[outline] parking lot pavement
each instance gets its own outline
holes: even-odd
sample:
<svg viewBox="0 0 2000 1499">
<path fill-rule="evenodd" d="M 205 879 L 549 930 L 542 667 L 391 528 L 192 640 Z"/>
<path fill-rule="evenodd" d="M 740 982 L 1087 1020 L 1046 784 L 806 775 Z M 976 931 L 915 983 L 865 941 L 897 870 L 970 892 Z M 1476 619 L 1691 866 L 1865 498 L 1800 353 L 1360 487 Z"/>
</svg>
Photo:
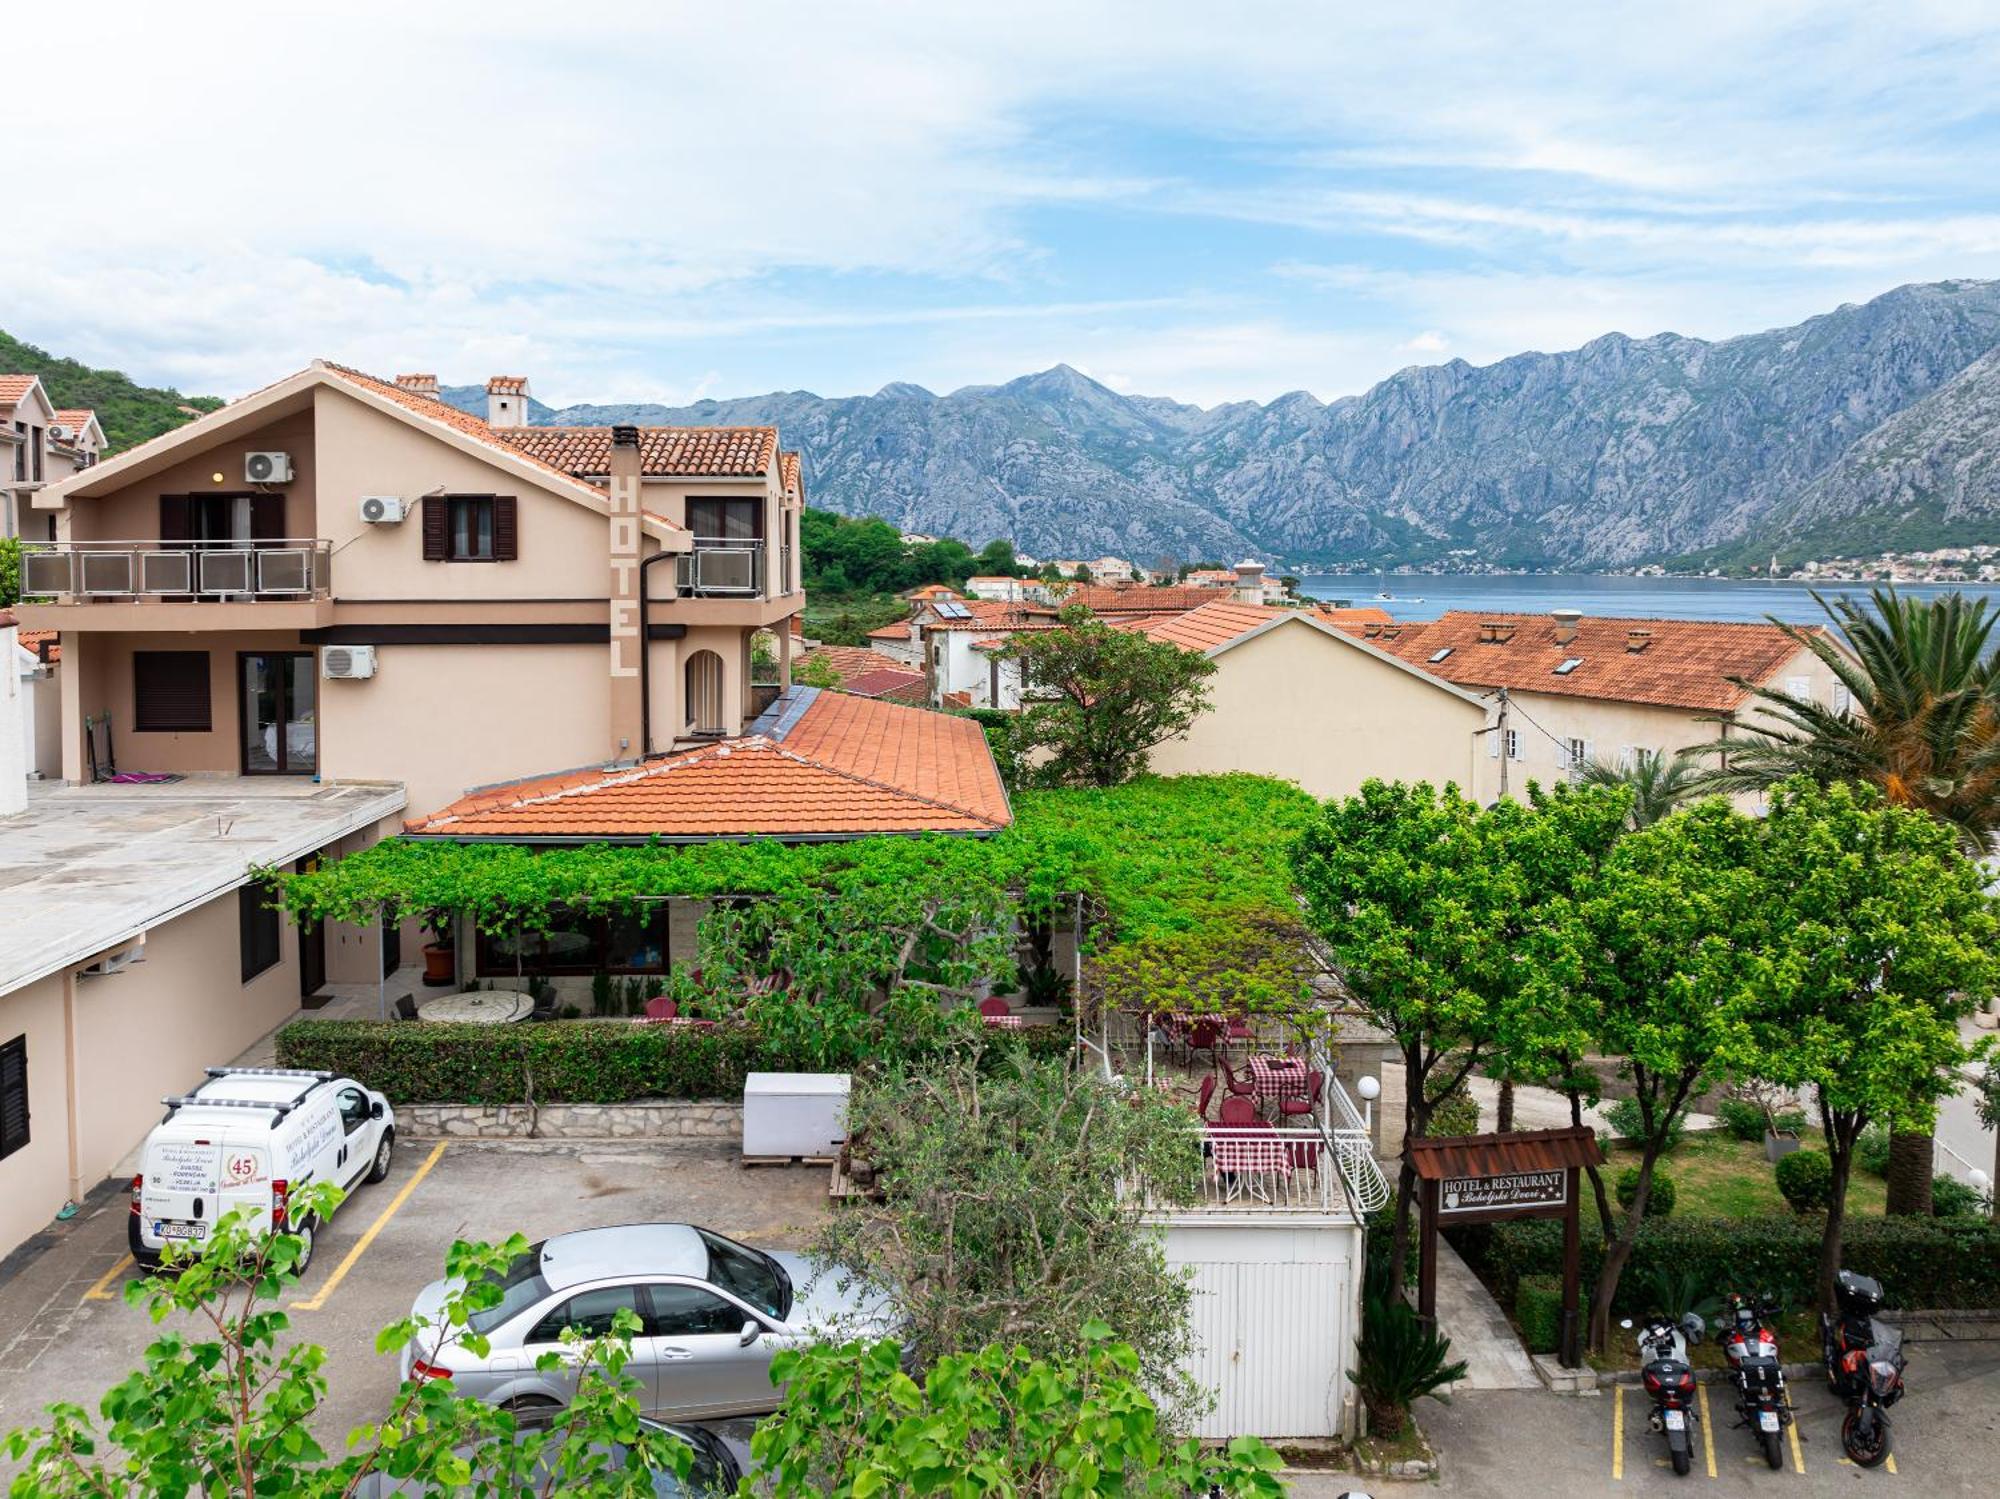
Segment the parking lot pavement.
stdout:
<svg viewBox="0 0 2000 1499">
<path fill-rule="evenodd" d="M 1474 1392 L 1456 1396 L 1448 1407 L 1424 1401 L 1419 1419 L 1443 1458 L 1437 1493 L 1480 1499 L 1598 1499 L 1607 1495 L 1656 1493 L 1853 1495 L 1872 1485 L 1923 1496 L 1991 1496 L 2000 1470 L 2000 1342 L 1911 1345 L 1907 1397 L 1892 1411 L 1894 1471 L 1857 1469 L 1842 1458 L 1838 1432 L 1843 1409 L 1818 1381 L 1798 1379 L 1791 1390 L 1799 1417 L 1783 1470 L 1771 1472 L 1748 1431 L 1734 1428 L 1723 1385 L 1706 1385 L 1710 1415 L 1689 1476 L 1676 1477 L 1667 1461 L 1664 1440 L 1647 1430 L 1644 1394 L 1628 1387 L 1623 1397 L 1622 1443 L 1613 1444 L 1619 1403 L 1612 1391 L 1581 1398 L 1515 1391 Z"/>
<path fill-rule="evenodd" d="M 288 1300 L 295 1337 L 325 1346 L 328 1394 L 315 1427 L 323 1442 L 338 1443 L 352 1426 L 380 1417 L 396 1385 L 394 1361 L 373 1351 L 377 1331 L 408 1312 L 416 1290 L 442 1273 L 444 1252 L 454 1239 L 499 1239 L 516 1230 L 533 1239 L 585 1227 L 651 1220 L 688 1220 L 764 1248 L 800 1248 L 828 1207 L 826 1168 L 744 1167 L 730 1144 L 662 1147 L 652 1142 L 452 1141 L 440 1152 L 434 1142 L 404 1141 L 388 1181 L 356 1190 L 319 1239 L 311 1272 Z M 116 1195 L 90 1209 L 67 1235 L 0 1284 L 0 1431 L 36 1422 L 50 1401 L 73 1400 L 94 1411 L 101 1393 L 142 1363 L 143 1348 L 158 1334 L 143 1311 L 124 1305 L 120 1293 L 134 1273 L 126 1252 L 126 1200 Z"/>
</svg>

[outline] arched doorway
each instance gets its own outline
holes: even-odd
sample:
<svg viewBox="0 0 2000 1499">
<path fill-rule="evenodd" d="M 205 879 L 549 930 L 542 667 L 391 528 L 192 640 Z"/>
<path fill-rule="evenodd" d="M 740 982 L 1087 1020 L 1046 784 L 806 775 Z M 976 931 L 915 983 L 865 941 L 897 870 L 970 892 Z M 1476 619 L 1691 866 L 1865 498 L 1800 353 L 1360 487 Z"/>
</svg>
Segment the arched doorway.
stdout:
<svg viewBox="0 0 2000 1499">
<path fill-rule="evenodd" d="M 687 726 L 690 732 L 698 734 L 720 734 L 725 733 L 723 693 L 723 660 L 715 651 L 704 649 L 693 652 L 686 660 L 684 668 L 684 696 Z"/>
</svg>

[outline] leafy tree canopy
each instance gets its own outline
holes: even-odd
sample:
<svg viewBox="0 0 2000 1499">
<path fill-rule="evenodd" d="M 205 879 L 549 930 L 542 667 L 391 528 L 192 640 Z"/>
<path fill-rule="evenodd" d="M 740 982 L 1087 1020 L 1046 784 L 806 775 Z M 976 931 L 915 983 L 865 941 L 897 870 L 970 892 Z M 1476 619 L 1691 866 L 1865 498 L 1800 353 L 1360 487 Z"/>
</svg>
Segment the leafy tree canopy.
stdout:
<svg viewBox="0 0 2000 1499">
<path fill-rule="evenodd" d="M 95 369 L 73 359 L 61 358 L 0 331 L 0 371 L 38 374 L 53 405 L 60 409 L 93 407 L 105 432 L 108 452 L 118 452 L 185 424 L 199 414 L 219 408 L 224 403 L 215 397 L 187 396 L 170 388 L 142 387 L 120 372 Z"/>
</svg>

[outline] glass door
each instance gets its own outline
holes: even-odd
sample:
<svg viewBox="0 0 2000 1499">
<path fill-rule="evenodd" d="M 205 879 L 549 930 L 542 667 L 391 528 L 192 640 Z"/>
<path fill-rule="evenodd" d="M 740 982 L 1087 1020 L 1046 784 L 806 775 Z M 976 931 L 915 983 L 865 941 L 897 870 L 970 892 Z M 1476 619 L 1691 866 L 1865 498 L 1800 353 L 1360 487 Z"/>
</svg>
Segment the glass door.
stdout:
<svg viewBox="0 0 2000 1499">
<path fill-rule="evenodd" d="M 307 652 L 242 653 L 239 658 L 244 774 L 311 775 L 317 769 L 315 653 Z"/>
</svg>

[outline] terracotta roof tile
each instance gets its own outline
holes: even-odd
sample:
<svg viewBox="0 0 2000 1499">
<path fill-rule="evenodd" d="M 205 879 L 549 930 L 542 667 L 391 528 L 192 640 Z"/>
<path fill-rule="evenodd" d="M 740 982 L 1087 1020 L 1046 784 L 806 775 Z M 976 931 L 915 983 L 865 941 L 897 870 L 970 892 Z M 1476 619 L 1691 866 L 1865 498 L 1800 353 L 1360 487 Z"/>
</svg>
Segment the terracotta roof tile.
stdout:
<svg viewBox="0 0 2000 1499">
<path fill-rule="evenodd" d="M 1149 618 L 1137 624 L 1136 629 L 1155 639 L 1167 641 L 1188 650 L 1208 651 L 1292 612 L 1222 598 L 1180 614 Z"/>
<path fill-rule="evenodd" d="M 20 647 L 42 655 L 45 660 L 52 662 L 60 660 L 59 632 L 51 629 L 19 629 L 15 638 Z M 46 651 L 41 649 L 46 641 Z"/>
<path fill-rule="evenodd" d="M 1115 588 L 1083 584 L 1058 596 L 1055 603 L 1060 606 L 1080 604 L 1099 614 L 1180 613 L 1214 601 L 1216 595 L 1213 589 L 1181 587 L 1141 587 Z"/>
<path fill-rule="evenodd" d="M 79 431 L 97 418 L 95 411 L 91 408 L 57 409 L 53 414 L 56 423 L 73 431 Z"/>
<path fill-rule="evenodd" d="M 439 812 L 405 825 L 413 834 L 534 839 L 864 836 L 935 831 L 987 833 L 1008 825 L 1012 816 L 982 731 L 972 721 L 849 694 L 793 688 L 758 720 L 758 732 L 634 767 L 572 772 L 475 792 Z"/>
<path fill-rule="evenodd" d="M 842 679 L 878 670 L 908 671 L 906 663 L 865 647 L 822 645 L 803 652 L 794 659 L 794 674 L 807 661 L 825 661 Z"/>
<path fill-rule="evenodd" d="M 779 471 L 781 488 L 787 497 L 801 501 L 804 499 L 801 454 L 796 451 L 781 451 L 779 455 Z"/>
<path fill-rule="evenodd" d="M 754 476 L 768 472 L 777 458 L 778 429 L 771 427 L 644 427 L 640 429 L 641 474 L 654 477 L 699 476 Z M 610 427 L 519 427 L 494 430 L 495 438 L 561 471 L 578 477 L 593 478 L 609 474 Z"/>
<path fill-rule="evenodd" d="M 867 632 L 868 638 L 890 640 L 909 640 L 911 636 L 910 621 L 906 619 L 893 622 Z"/>
<path fill-rule="evenodd" d="M 1405 628 L 1393 636 L 1380 626 L 1341 626 L 1434 675 L 1466 687 L 1511 689 L 1720 712 L 1740 707 L 1750 695 L 1726 679 L 1735 676 L 1762 682 L 1792 658 L 1801 646 L 1774 624 L 1588 616 L 1578 622 L 1573 639 L 1558 643 L 1555 622 L 1546 614 L 1517 615 L 1454 611 L 1418 628 Z M 1569 659 L 1580 664 L 1559 676 L 1555 669 Z M 1438 662 L 1430 658 L 1443 649 L 1450 653 Z M 1483 638 L 1496 633 L 1507 636 L 1503 642 Z"/>
<path fill-rule="evenodd" d="M 516 376 L 493 376 L 486 383 L 486 389 L 489 394 L 514 394 L 518 395 L 527 393 L 528 381 L 526 377 Z"/>
<path fill-rule="evenodd" d="M 845 679 L 840 690 L 858 696 L 919 705 L 925 704 L 928 695 L 925 675 L 897 666 L 889 666 L 861 673 Z"/>
<path fill-rule="evenodd" d="M 0 405 L 14 405 L 25 397 L 38 381 L 38 376 L 30 374 L 0 374 Z"/>
</svg>

